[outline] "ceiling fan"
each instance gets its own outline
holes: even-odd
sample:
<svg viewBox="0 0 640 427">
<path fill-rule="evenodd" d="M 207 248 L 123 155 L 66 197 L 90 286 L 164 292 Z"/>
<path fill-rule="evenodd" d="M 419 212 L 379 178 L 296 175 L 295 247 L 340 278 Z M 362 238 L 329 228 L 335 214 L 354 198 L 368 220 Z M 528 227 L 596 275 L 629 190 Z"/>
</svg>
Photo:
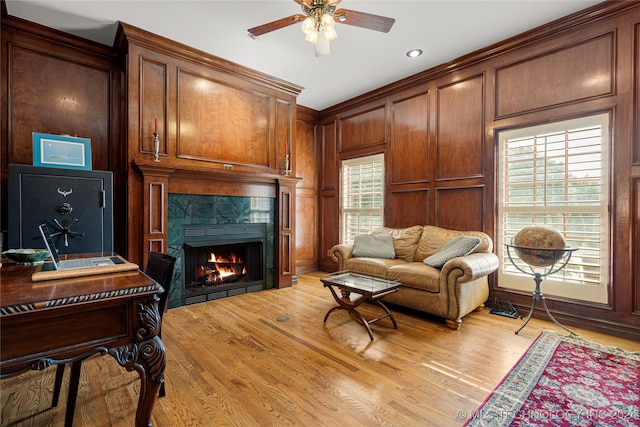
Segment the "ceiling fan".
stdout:
<svg viewBox="0 0 640 427">
<path fill-rule="evenodd" d="M 388 33 L 396 19 L 367 13 L 345 9 L 335 9 L 342 0 L 292 0 L 302 7 L 303 14 L 297 14 L 248 29 L 249 34 L 253 38 L 297 23 L 302 22 L 302 30 L 306 35 L 305 39 L 315 45 L 316 56 L 330 55 L 329 42 L 336 38 L 337 34 L 334 28 L 335 22 Z"/>
</svg>

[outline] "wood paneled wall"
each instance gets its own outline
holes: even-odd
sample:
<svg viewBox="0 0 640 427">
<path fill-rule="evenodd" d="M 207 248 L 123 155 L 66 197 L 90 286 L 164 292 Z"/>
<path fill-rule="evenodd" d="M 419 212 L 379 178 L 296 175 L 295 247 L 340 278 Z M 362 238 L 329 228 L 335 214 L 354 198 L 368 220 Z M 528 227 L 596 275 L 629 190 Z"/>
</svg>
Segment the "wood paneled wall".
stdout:
<svg viewBox="0 0 640 427">
<path fill-rule="evenodd" d="M 128 258 L 144 265 L 149 250 L 168 252 L 167 198 L 169 191 L 192 194 L 239 195 L 248 196 L 263 194 L 277 199 L 277 285 L 281 287 L 295 282 L 295 230 L 296 178 L 284 176 L 286 151 L 295 152 L 293 147 L 296 110 L 296 97 L 300 91 L 299 87 L 161 37 L 121 22 L 115 46 L 126 60 L 127 163 L 134 166 L 128 169 L 127 201 L 130 208 L 127 221 L 128 245 Z M 154 159 L 156 122 L 160 141 L 158 159 Z"/>
<path fill-rule="evenodd" d="M 457 81 L 430 82 L 349 108 L 348 103 L 340 110 L 322 119 L 323 135 L 323 172 L 322 205 L 325 210 L 322 242 L 327 245 L 319 250 L 323 255 L 338 241 L 339 207 L 339 160 L 385 152 L 386 182 L 385 225 L 395 227 L 407 227 L 418 224 L 433 224 L 454 229 L 486 231 L 487 223 L 484 213 L 488 195 L 487 184 L 491 180 L 492 152 L 485 142 L 484 115 L 484 74 L 476 74 Z M 329 270 L 334 266 L 325 254 L 321 264 Z"/>
<path fill-rule="evenodd" d="M 339 160 L 384 152 L 386 168 L 385 226 L 406 227 L 417 224 L 428 224 L 463 230 L 481 230 L 496 238 L 496 138 L 500 130 L 527 126 L 609 111 L 612 119 L 611 257 L 610 304 L 595 304 L 546 296 L 556 317 L 565 323 L 589 328 L 617 335 L 640 339 L 640 110 L 640 2 L 605 2 L 591 8 L 543 26 L 330 108 L 321 112 L 321 169 L 319 241 L 320 267 L 326 270 L 336 269 L 326 252 L 339 240 Z M 495 297 L 513 302 L 525 312 L 531 306 L 531 294 L 511 291 L 501 285 L 492 274 L 490 302 Z"/>
<path fill-rule="evenodd" d="M 7 230 L 7 165 L 11 163 L 31 165 L 33 161 L 32 132 L 72 135 L 91 139 L 91 162 L 94 170 L 114 171 L 114 191 L 121 191 L 123 184 L 122 173 L 121 111 L 120 107 L 121 71 L 115 52 L 105 46 L 76 38 L 42 26 L 16 18 L 9 19 L 4 9 L 2 16 L 0 98 L 2 99 L 0 156 L 1 160 L 1 230 Z M 120 250 L 123 244 L 124 221 L 115 220 L 114 225 L 116 236 L 113 244 Z M 122 219 L 125 206 L 119 198 L 114 198 L 114 218 Z"/>
<path fill-rule="evenodd" d="M 296 199 L 295 214 L 297 231 L 295 236 L 296 242 L 296 272 L 301 273 L 317 270 L 319 256 L 318 251 L 319 247 L 317 239 L 318 235 L 319 177 L 319 154 L 317 132 L 318 112 L 304 107 L 298 107 L 297 114 L 296 128 L 294 134 L 294 150 L 292 160 L 295 165 L 296 174 L 301 180 L 296 189 Z"/>
</svg>

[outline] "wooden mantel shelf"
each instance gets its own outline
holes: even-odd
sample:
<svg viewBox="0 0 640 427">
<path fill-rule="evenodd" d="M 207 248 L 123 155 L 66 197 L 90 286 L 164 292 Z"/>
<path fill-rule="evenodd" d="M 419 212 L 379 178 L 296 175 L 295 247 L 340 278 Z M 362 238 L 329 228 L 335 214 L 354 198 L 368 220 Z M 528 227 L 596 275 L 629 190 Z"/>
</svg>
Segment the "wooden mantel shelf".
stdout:
<svg viewBox="0 0 640 427">
<path fill-rule="evenodd" d="M 172 178 L 215 181 L 238 182 L 250 184 L 273 185 L 277 183 L 286 184 L 288 186 L 296 186 L 302 179 L 298 177 L 288 176 L 267 172 L 258 172 L 236 169 L 229 170 L 218 167 L 205 167 L 173 162 L 163 159 L 159 162 L 140 160 L 134 160 L 134 165 L 140 170 L 143 175 L 163 176 Z"/>
</svg>

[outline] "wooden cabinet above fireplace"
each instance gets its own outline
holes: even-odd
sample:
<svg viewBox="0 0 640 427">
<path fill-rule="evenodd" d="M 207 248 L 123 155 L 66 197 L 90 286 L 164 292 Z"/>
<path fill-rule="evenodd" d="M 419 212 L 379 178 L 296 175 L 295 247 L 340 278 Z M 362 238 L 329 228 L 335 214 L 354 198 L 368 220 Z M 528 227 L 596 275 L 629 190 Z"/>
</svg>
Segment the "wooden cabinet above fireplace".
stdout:
<svg viewBox="0 0 640 427">
<path fill-rule="evenodd" d="M 292 131 L 295 121 L 296 96 L 302 91 L 300 87 L 128 25 L 120 23 L 116 44 L 126 61 L 127 124 L 128 154 L 133 161 L 144 158 L 153 159 L 157 147 L 159 161 L 178 159 L 186 164 L 235 170 L 277 173 L 284 170 L 285 154 L 293 150 Z M 154 145 L 154 132 L 158 133 L 158 145 Z"/>
</svg>

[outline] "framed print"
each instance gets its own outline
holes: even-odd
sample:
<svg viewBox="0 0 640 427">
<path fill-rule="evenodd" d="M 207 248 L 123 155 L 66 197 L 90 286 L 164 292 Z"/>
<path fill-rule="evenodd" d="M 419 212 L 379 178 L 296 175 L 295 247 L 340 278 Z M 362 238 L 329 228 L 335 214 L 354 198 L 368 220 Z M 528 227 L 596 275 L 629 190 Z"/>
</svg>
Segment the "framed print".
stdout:
<svg viewBox="0 0 640 427">
<path fill-rule="evenodd" d="M 92 170 L 91 155 L 91 140 L 87 138 L 81 138 L 64 135 L 56 135 L 33 132 L 33 166 L 40 166 L 88 170 Z"/>
</svg>

